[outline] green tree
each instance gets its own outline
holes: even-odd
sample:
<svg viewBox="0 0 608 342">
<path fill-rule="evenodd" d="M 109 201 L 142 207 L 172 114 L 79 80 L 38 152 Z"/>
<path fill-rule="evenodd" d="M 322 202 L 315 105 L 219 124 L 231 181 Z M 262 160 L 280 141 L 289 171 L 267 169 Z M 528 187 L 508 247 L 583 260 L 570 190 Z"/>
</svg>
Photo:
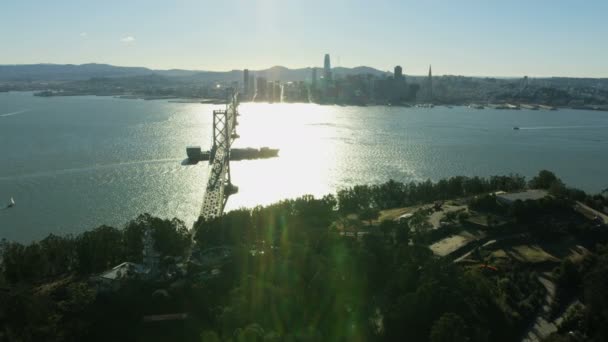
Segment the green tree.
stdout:
<svg viewBox="0 0 608 342">
<path fill-rule="evenodd" d="M 385 240 L 392 240 L 392 235 L 393 237 L 398 226 L 398 223 L 393 220 L 382 220 L 380 223 L 379 228 L 382 233 Z"/>
<path fill-rule="evenodd" d="M 207 330 L 202 333 L 201 334 L 201 342 L 222 342 L 222 340 L 216 332 L 211 330 Z"/>
<path fill-rule="evenodd" d="M 69 272 L 75 265 L 76 260 L 75 245 L 74 239 L 70 236 L 62 237 L 51 234 L 41 241 L 39 242 L 46 259 L 48 269 L 44 271 L 47 276 L 55 276 Z"/>
<path fill-rule="evenodd" d="M 147 223 L 149 214 L 143 214 L 138 216 L 135 220 L 130 221 L 125 227 L 122 232 L 122 239 L 124 258 L 129 261 L 134 262 L 142 262 L 143 243 L 144 233 L 148 227 Z"/>
<path fill-rule="evenodd" d="M 368 224 L 371 225 L 373 220 L 378 218 L 380 212 L 378 209 L 374 208 L 367 208 L 363 210 L 362 210 L 359 216 L 360 219 L 368 221 Z"/>
<path fill-rule="evenodd" d="M 408 244 L 411 237 L 411 233 L 408 221 L 404 220 L 403 221 L 399 223 L 396 229 L 395 236 L 396 242 L 399 244 Z"/>
<path fill-rule="evenodd" d="M 600 254 L 593 268 L 584 278 L 584 300 L 587 310 L 587 327 L 590 331 L 594 341 L 604 341 L 608 340 L 608 325 L 605 324 L 608 322 L 608 294 L 606 290 L 608 287 L 608 247 L 603 247 L 599 252 Z"/>
<path fill-rule="evenodd" d="M 154 238 L 155 248 L 160 254 L 162 256 L 183 256 L 190 245 L 191 241 L 190 235 L 183 221 L 177 219 L 167 220 L 156 219 L 155 219 L 150 222 L 149 226 L 152 231 L 152 237 Z"/>
<path fill-rule="evenodd" d="M 431 329 L 430 338 L 430 342 L 466 342 L 470 340 L 467 334 L 467 327 L 465 322 L 459 315 L 452 313 L 445 313 L 434 323 Z"/>
<path fill-rule="evenodd" d="M 243 329 L 237 329 L 234 334 L 236 342 L 262 342 L 264 339 L 264 334 L 265 336 L 264 329 L 258 324 L 250 324 Z"/>
<path fill-rule="evenodd" d="M 569 192 L 565 185 L 560 179 L 555 179 L 557 180 L 552 181 L 549 187 L 548 186 L 548 191 L 551 195 L 559 197 L 565 197 L 569 195 Z"/>
<path fill-rule="evenodd" d="M 553 183 L 557 181 L 562 182 L 556 176 L 555 174 L 550 171 L 546 170 L 541 170 L 538 175 L 533 178 L 529 183 L 530 188 L 537 189 L 549 189 Z"/>
<path fill-rule="evenodd" d="M 1 264 L 4 277 L 8 282 L 15 283 L 27 279 L 28 277 L 26 269 L 28 267 L 24 264 L 25 246 L 15 242 L 9 242 L 3 239 L 2 244 L 2 264 Z"/>
<path fill-rule="evenodd" d="M 85 232 L 76 238 L 75 245 L 77 263 L 76 270 L 81 274 L 89 274 L 102 271 L 118 264 L 123 261 L 124 251 L 122 241 L 123 236 L 121 231 L 115 228 L 107 226 L 101 226 L 91 231 Z"/>
</svg>

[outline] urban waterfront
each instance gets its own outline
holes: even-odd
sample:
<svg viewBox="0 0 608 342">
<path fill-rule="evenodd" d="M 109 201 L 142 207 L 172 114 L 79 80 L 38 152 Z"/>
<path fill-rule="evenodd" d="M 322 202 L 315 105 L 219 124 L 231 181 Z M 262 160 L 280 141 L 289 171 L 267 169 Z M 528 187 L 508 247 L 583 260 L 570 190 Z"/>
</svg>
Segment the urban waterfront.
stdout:
<svg viewBox="0 0 608 342">
<path fill-rule="evenodd" d="M 239 193 L 229 198 L 227 210 L 266 204 L 304 194 L 322 195 L 350 185 L 383 182 L 391 178 L 402 181 L 437 179 L 457 175 L 477 176 L 517 173 L 530 177 L 543 168 L 552 170 L 568 184 L 592 192 L 598 192 L 608 186 L 603 176 L 608 165 L 608 113 L 564 109 L 557 111 L 528 110 L 508 111 L 489 109 L 479 110 L 462 107 L 409 108 L 376 106 L 366 107 L 323 106 L 311 104 L 245 104 L 240 105 L 239 134 L 235 147 L 271 147 L 280 149 L 279 158 L 235 162 L 231 164 L 233 181 L 239 188 Z M 176 217 L 191 225 L 198 215 L 207 179 L 208 164 L 188 165 L 184 163 L 186 145 L 201 145 L 205 150 L 211 144 L 211 111 L 222 106 L 154 101 L 128 100 L 94 96 L 40 98 L 28 93 L 0 93 L 0 153 L 3 157 L 0 169 L 0 201 L 8 201 L 12 195 L 17 205 L 13 209 L 0 211 L 0 238 L 27 242 L 51 234 L 77 233 L 104 224 L 120 226 L 144 211 L 162 217 Z"/>
</svg>

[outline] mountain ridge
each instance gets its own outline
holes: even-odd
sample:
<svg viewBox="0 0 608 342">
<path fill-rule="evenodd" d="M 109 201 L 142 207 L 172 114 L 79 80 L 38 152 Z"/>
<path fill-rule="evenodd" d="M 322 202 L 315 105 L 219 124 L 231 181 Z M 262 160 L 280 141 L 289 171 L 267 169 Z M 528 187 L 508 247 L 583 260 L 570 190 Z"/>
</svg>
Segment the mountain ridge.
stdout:
<svg viewBox="0 0 608 342">
<path fill-rule="evenodd" d="M 143 67 L 119 66 L 101 63 L 67 64 L 39 63 L 37 64 L 8 64 L 0 65 L 0 81 L 65 81 L 84 80 L 101 77 L 125 77 L 149 75 L 154 74 L 169 77 L 200 80 L 205 79 L 219 81 L 241 81 L 243 70 L 236 69 L 228 71 L 191 70 L 183 69 L 154 69 Z M 272 81 L 299 81 L 310 80 L 313 67 L 297 68 L 292 69 L 284 66 L 276 65 L 266 69 L 256 70 L 249 70 L 254 75 L 264 77 Z M 333 74 L 338 77 L 356 74 L 368 73 L 377 76 L 390 74 L 365 65 L 351 68 L 340 67 L 332 68 Z M 321 72 L 322 68 L 314 67 Z M 316 73 L 320 77 L 322 72 Z"/>
</svg>

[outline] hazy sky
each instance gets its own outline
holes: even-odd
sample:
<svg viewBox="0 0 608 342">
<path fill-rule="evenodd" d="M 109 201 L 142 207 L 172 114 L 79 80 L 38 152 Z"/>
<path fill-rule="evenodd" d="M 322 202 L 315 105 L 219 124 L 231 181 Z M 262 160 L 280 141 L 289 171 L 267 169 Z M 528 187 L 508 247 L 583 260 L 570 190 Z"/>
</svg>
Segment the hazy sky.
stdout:
<svg viewBox="0 0 608 342">
<path fill-rule="evenodd" d="M 53 0 L 2 0 L 0 7 L 0 64 L 53 63 L 105 63 L 128 66 L 143 66 L 161 69 L 175 68 L 212 70 L 259 69 L 275 65 L 291 67 L 322 66 L 324 53 L 331 53 L 333 67 L 368 65 L 387 71 L 399 63 L 408 74 L 424 74 L 432 63 L 434 74 L 489 75 L 502 76 L 569 76 L 608 77 L 608 0 L 569 1 L 557 0 L 451 0 L 439 1 L 377 0 L 373 1 L 351 0 L 263 0 L 257 1 L 235 0 L 165 0 L 120 1 L 110 0 Z"/>
</svg>

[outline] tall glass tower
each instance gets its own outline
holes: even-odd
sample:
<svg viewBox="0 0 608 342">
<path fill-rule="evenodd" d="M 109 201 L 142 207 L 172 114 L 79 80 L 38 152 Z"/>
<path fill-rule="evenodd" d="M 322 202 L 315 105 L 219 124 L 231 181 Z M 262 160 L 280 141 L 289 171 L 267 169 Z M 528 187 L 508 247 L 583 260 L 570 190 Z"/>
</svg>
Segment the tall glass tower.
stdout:
<svg viewBox="0 0 608 342">
<path fill-rule="evenodd" d="M 248 69 L 244 69 L 244 75 L 243 86 L 244 94 L 245 96 L 249 96 L 250 89 L 249 88 L 249 71 Z"/>
<path fill-rule="evenodd" d="M 331 69 L 330 56 L 329 54 L 325 54 L 324 63 L 324 79 L 327 80 L 327 81 L 332 79 Z"/>
<path fill-rule="evenodd" d="M 428 86 L 428 98 L 429 102 L 432 102 L 433 100 L 433 95 L 432 76 L 432 68 L 430 64 L 429 68 L 428 79 L 427 78 Z"/>
</svg>

